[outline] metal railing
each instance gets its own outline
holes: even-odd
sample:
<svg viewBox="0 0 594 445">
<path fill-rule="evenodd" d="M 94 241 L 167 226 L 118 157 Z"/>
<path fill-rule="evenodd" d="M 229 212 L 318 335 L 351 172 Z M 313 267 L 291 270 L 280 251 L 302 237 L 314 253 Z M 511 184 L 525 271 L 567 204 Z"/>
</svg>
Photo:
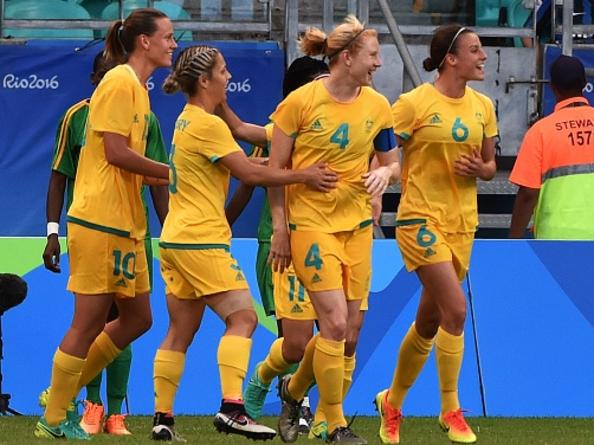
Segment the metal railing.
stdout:
<svg viewBox="0 0 594 445">
<path fill-rule="evenodd" d="M 251 34 L 266 35 L 271 39 L 272 29 L 271 0 L 258 0 L 266 9 L 266 22 L 244 21 L 236 21 L 231 25 L 226 21 L 194 20 L 174 20 L 176 29 L 202 33 Z M 0 0 L 0 36 L 4 36 L 4 30 L 8 28 L 35 29 L 79 29 L 106 30 L 113 21 L 93 18 L 89 19 L 7 19 L 5 15 L 6 0 Z M 125 18 L 125 0 L 117 0 L 119 18 Z M 156 0 L 147 0 L 147 6 L 153 7 Z"/>
</svg>

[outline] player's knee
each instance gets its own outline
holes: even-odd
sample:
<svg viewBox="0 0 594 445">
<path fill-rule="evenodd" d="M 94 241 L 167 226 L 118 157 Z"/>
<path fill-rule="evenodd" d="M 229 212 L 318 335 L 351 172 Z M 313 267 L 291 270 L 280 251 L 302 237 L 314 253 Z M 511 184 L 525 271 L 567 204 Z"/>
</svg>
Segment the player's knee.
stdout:
<svg viewBox="0 0 594 445">
<path fill-rule="evenodd" d="M 250 338 L 257 327 L 258 321 L 256 313 L 253 309 L 245 309 L 233 313 L 228 316 L 225 321 L 227 330 L 227 332 L 235 335 L 239 335 Z"/>
<path fill-rule="evenodd" d="M 152 326 L 153 320 L 152 315 L 149 311 L 148 313 L 138 314 L 134 319 L 134 327 L 139 336 L 147 332 Z"/>
<path fill-rule="evenodd" d="M 446 327 L 449 332 L 460 332 L 463 330 L 466 317 L 466 309 L 465 305 L 459 305 L 459 306 L 452 308 L 445 313 L 442 318 L 442 324 Z"/>
<path fill-rule="evenodd" d="M 347 327 L 347 323 L 346 319 L 341 319 L 337 317 L 334 317 L 324 323 L 326 332 L 321 335 L 337 341 L 344 340 L 346 337 Z"/>
<path fill-rule="evenodd" d="M 283 354 L 284 359 L 289 363 L 296 363 L 300 362 L 303 357 L 305 349 L 309 340 L 308 338 L 304 337 L 284 337 Z"/>
</svg>

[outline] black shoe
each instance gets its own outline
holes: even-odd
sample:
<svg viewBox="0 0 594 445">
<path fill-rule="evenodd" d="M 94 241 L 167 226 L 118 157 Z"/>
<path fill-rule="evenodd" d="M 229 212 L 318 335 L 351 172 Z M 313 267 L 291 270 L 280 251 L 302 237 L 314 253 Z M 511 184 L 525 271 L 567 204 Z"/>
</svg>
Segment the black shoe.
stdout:
<svg viewBox="0 0 594 445">
<path fill-rule="evenodd" d="M 276 431 L 264 425 L 259 424 L 250 417 L 245 410 L 244 404 L 225 401 L 223 401 L 220 410 L 215 416 L 213 423 L 218 432 L 223 432 L 229 434 L 238 434 L 254 440 L 264 440 L 273 439 L 276 435 Z"/>
<path fill-rule="evenodd" d="M 355 445 L 367 445 L 367 441 L 364 439 L 358 436 L 347 426 L 345 427 L 338 427 L 328 436 L 327 443 L 339 443 Z"/>
<path fill-rule="evenodd" d="M 299 435 L 299 419 L 301 415 L 301 401 L 295 401 L 288 391 L 288 386 L 291 376 L 286 374 L 282 379 L 279 380 L 278 393 L 282 403 L 281 413 L 279 417 L 278 426 L 279 434 L 283 442 L 295 442 Z"/>
<path fill-rule="evenodd" d="M 303 406 L 302 404 L 301 411 L 299 422 L 299 434 L 308 434 L 312 425 L 314 418 L 313 414 L 309 406 Z"/>
<path fill-rule="evenodd" d="M 154 416 L 152 432 L 152 440 L 165 441 L 186 442 L 186 440 L 175 432 L 174 425 L 174 418 L 171 414 L 167 413 L 157 412 Z"/>
</svg>

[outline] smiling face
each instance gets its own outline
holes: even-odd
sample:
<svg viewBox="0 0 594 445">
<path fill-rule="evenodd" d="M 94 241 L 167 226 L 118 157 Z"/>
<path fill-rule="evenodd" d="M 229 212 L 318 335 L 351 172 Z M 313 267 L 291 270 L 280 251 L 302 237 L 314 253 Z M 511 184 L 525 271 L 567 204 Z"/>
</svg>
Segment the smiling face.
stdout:
<svg viewBox="0 0 594 445">
<path fill-rule="evenodd" d="M 467 81 L 479 80 L 478 81 L 484 80 L 485 74 L 484 68 L 487 59 L 487 55 L 482 46 L 478 35 L 472 32 L 465 32 L 460 35 L 456 42 L 456 54 L 451 53 L 447 55 L 449 63 L 459 77 Z"/>
<path fill-rule="evenodd" d="M 361 86 L 371 86 L 373 74 L 382 64 L 379 52 L 381 50 L 376 36 L 363 36 L 359 37 L 363 40 L 362 45 L 354 52 L 350 52 L 346 55 L 345 62 L 350 74 L 357 82 Z"/>
<path fill-rule="evenodd" d="M 155 20 L 156 30 L 151 36 L 144 36 L 146 40 L 147 57 L 155 67 L 168 67 L 172 65 L 172 58 L 174 50 L 177 48 L 177 44 L 174 38 L 172 22 L 167 18 L 159 18 Z"/>
<path fill-rule="evenodd" d="M 226 89 L 228 82 L 232 77 L 227 68 L 225 60 L 221 53 L 216 54 L 216 60 L 211 70 L 210 76 L 205 76 L 205 86 L 208 92 L 216 104 L 221 103 L 226 100 Z"/>
</svg>

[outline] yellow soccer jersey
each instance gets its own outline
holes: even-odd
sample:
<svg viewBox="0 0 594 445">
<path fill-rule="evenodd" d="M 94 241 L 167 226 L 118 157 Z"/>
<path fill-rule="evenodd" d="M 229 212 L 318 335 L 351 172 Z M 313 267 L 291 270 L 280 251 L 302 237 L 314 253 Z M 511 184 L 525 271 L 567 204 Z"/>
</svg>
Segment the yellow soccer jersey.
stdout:
<svg viewBox="0 0 594 445">
<path fill-rule="evenodd" d="M 81 151 L 75 183 L 73 202 L 68 213 L 68 220 L 87 227 L 137 239 L 144 239 L 146 232 L 146 221 L 143 204 L 141 198 L 142 176 L 123 170 L 108 163 L 105 154 L 103 133 L 108 132 L 126 136 L 128 147 L 141 155 L 145 154 L 150 108 L 148 92 L 129 65 L 125 64 L 117 67 L 108 72 L 91 97 L 86 138 Z"/>
<path fill-rule="evenodd" d="M 290 224 L 293 229 L 331 233 L 353 230 L 371 221 L 370 195 L 366 191 L 362 175 L 368 171 L 370 159 L 375 149 L 386 151 L 392 149 L 395 144 L 378 144 L 379 137 L 388 134 L 393 141 L 392 128 L 393 124 L 389 104 L 386 98 L 368 87 L 361 88 L 360 94 L 354 101 L 347 103 L 338 102 L 330 96 L 322 80 L 309 83 L 293 92 L 282 102 L 271 116 L 271 120 L 287 135 L 296 138 L 291 160 L 293 169 L 301 169 L 323 161 L 339 176 L 337 187 L 328 193 L 321 193 L 301 184 L 292 185 L 287 188 Z"/>
<path fill-rule="evenodd" d="M 425 219 L 447 233 L 475 231 L 478 223 L 477 211 L 476 178 L 459 176 L 454 173 L 454 162 L 463 154 L 470 154 L 473 149 L 481 150 L 483 139 L 496 136 L 498 132 L 493 104 L 489 98 L 468 87 L 463 98 L 455 99 L 444 96 L 432 84 L 426 83 L 400 97 L 393 107 L 395 133 L 404 141 L 403 159 L 401 180 L 402 194 L 398 210 L 397 225 L 409 223 L 413 220 Z"/>
<path fill-rule="evenodd" d="M 217 116 L 208 113 L 199 107 L 187 104 L 176 121 L 170 157 L 169 211 L 164 224 L 161 236 L 161 245 L 165 247 L 196 248 L 230 244 L 231 231 L 226 219 L 224 209 L 230 178 L 230 171 L 217 161 L 223 157 L 241 150 L 226 124 Z"/>
</svg>

